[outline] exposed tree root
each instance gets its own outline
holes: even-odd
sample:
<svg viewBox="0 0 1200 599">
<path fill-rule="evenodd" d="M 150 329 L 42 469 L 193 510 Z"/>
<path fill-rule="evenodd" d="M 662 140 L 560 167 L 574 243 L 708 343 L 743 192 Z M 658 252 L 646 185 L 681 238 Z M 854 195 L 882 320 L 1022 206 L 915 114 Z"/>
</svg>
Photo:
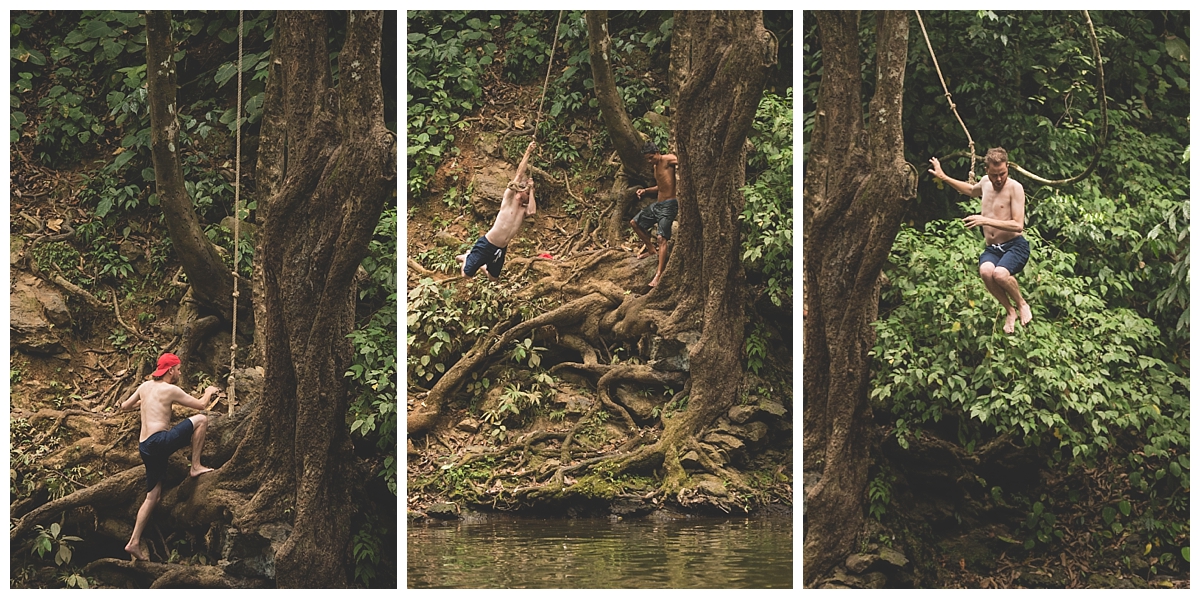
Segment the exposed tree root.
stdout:
<svg viewBox="0 0 1200 599">
<path fill-rule="evenodd" d="M 104 558 L 90 563 L 84 568 L 84 573 L 90 575 L 104 573 L 108 579 L 113 573 L 120 577 L 129 579 L 143 586 L 148 582 L 151 589 L 162 588 L 263 588 L 271 586 L 269 580 L 238 577 L 227 574 L 224 569 L 216 566 L 206 566 L 162 563 L 146 561 L 121 560 L 112 558 Z"/>
<path fill-rule="evenodd" d="M 26 514 L 15 523 L 10 531 L 10 541 L 16 541 L 31 532 L 35 525 L 45 523 L 63 511 L 86 505 L 130 503 L 139 486 L 143 481 L 144 469 L 141 466 L 130 468 L 103 480 L 95 485 L 81 489 L 64 497 L 48 502 Z"/>
</svg>

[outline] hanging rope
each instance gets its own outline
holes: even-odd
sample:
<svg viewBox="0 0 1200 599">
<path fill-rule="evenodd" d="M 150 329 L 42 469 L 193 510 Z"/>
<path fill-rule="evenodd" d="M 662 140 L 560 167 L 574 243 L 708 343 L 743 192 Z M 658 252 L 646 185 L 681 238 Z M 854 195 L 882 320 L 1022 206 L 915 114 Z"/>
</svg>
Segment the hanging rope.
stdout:
<svg viewBox="0 0 1200 599">
<path fill-rule="evenodd" d="M 240 261 L 240 159 L 241 153 L 240 122 L 240 113 L 242 105 L 243 31 L 243 11 L 239 11 L 238 40 L 237 84 L 235 118 L 235 177 L 234 186 L 235 196 L 233 236 L 234 243 L 233 260 L 233 285 L 232 298 L 233 304 L 230 355 L 230 372 L 227 391 L 229 401 L 228 413 L 232 416 L 236 402 L 236 378 L 235 374 L 237 343 L 237 327 L 239 288 L 238 265 Z"/>
<path fill-rule="evenodd" d="M 1066 179 L 1050 180 L 1039 176 L 1010 161 L 1011 168 L 1029 179 L 1044 185 L 1057 186 L 1065 185 L 1079 181 L 1091 174 L 1096 167 L 1107 140 L 1108 119 L 1107 112 L 1107 102 L 1102 58 L 1093 23 L 1087 10 L 1083 10 L 1089 33 L 1097 71 L 1102 121 L 1099 140 L 1091 161 L 1084 171 L 1078 175 Z M 956 109 L 943 77 L 919 11 L 915 11 L 931 56 L 951 108 L 967 136 L 969 145 L 968 153 L 971 158 L 971 171 L 969 175 L 969 183 L 974 183 L 974 171 L 976 160 L 983 157 L 977 157 L 974 150 L 974 142 L 965 124 Z M 961 151 L 945 156 L 945 158 L 961 155 Z"/>
<path fill-rule="evenodd" d="M 537 136 L 537 128 L 540 123 L 545 96 L 548 86 L 549 77 L 551 73 L 553 60 L 556 50 L 557 39 L 562 18 L 563 13 L 560 9 L 554 33 L 552 48 L 548 62 L 547 71 L 539 103 L 538 112 L 535 122 L 533 135 L 536 140 Z"/>
<path fill-rule="evenodd" d="M 968 179 L 968 183 L 975 184 L 975 165 L 976 159 L 974 142 L 963 120 L 957 111 L 956 106 L 945 82 L 919 10 L 915 12 L 925 40 L 949 105 L 959 123 L 962 127 L 967 138 L 969 147 L 968 151 L 971 158 L 971 165 Z"/>
</svg>

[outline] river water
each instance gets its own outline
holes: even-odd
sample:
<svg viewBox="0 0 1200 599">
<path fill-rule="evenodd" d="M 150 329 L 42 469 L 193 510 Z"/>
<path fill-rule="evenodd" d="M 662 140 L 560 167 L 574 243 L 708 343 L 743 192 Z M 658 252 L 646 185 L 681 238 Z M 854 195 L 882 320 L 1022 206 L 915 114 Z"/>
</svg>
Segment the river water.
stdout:
<svg viewBox="0 0 1200 599">
<path fill-rule="evenodd" d="M 762 518 L 690 518 L 670 521 L 586 519 L 550 520 L 506 518 L 474 523 L 463 522 L 416 524 L 408 525 L 407 571 L 408 588 L 793 588 L 793 538 L 791 517 Z"/>
</svg>

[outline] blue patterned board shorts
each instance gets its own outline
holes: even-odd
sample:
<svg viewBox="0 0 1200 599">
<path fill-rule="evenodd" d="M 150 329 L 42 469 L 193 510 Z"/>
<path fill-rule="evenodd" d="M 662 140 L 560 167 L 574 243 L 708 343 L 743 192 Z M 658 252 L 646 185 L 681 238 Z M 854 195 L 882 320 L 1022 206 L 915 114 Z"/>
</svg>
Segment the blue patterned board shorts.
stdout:
<svg viewBox="0 0 1200 599">
<path fill-rule="evenodd" d="M 194 427 L 191 419 L 186 419 L 169 430 L 155 433 L 139 444 L 139 454 L 145 465 L 147 474 L 147 493 L 153 490 L 155 486 L 165 478 L 170 455 L 179 449 L 190 445 Z"/>
<path fill-rule="evenodd" d="M 464 261 L 464 273 L 469 277 L 473 277 L 481 267 L 486 267 L 487 272 L 493 277 L 498 277 L 504 264 L 506 253 L 506 248 L 501 248 L 490 243 L 485 236 L 481 236 L 474 245 Z"/>
<path fill-rule="evenodd" d="M 979 264 L 990 263 L 1008 270 L 1010 274 L 1015 275 L 1022 271 L 1030 256 L 1030 247 L 1028 242 L 1022 235 L 1002 244 L 988 245 L 980 257 Z"/>
<path fill-rule="evenodd" d="M 648 231 L 657 225 L 657 234 L 665 239 L 671 239 L 671 226 L 677 216 L 678 210 L 677 199 L 672 198 L 653 203 L 641 210 L 635 217 L 635 221 L 640 228 Z"/>
</svg>

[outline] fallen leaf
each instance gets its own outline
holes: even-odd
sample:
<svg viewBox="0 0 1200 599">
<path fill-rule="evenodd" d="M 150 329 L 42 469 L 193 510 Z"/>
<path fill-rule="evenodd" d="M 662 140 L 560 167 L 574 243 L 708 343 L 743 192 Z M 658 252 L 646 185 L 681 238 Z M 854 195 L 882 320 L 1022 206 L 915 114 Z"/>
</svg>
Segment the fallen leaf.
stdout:
<svg viewBox="0 0 1200 599">
<path fill-rule="evenodd" d="M 47 228 L 57 233 L 60 232 L 62 223 L 65 222 L 60 218 L 56 218 L 54 219 L 50 219 L 47 223 Z"/>
</svg>

